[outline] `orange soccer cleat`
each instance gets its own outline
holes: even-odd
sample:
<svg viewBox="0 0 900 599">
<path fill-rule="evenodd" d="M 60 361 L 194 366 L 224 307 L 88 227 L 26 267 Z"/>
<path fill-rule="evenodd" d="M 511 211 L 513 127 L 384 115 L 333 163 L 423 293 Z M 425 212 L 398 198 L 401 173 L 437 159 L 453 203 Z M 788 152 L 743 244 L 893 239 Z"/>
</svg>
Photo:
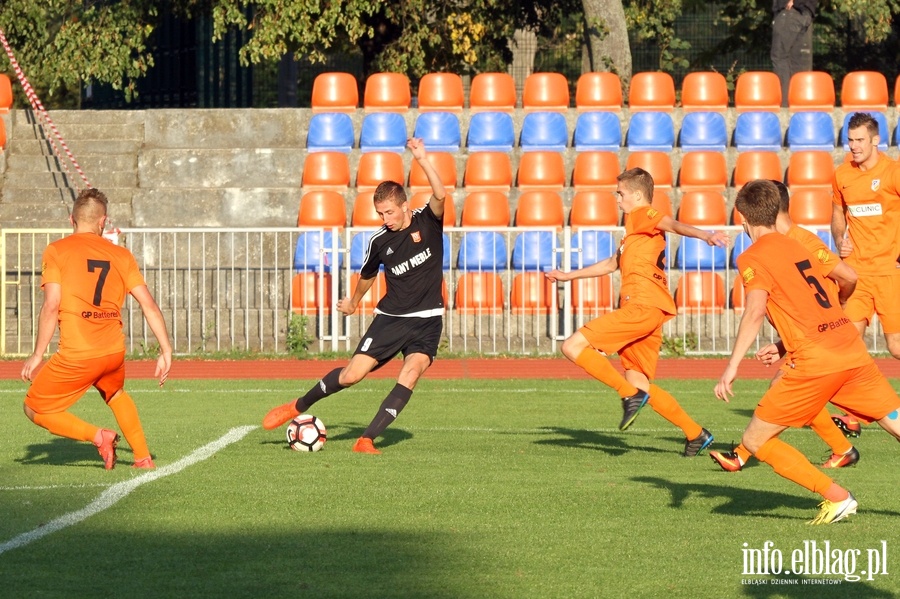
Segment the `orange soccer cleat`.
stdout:
<svg viewBox="0 0 900 599">
<path fill-rule="evenodd" d="M 352 451 L 356 453 L 377 454 L 382 454 L 378 449 L 374 447 L 372 439 L 364 437 L 360 437 L 356 442 L 353 447 Z"/>
<path fill-rule="evenodd" d="M 139 469 L 155 469 L 155 465 L 150 456 L 135 461 L 132 467 Z"/>
<path fill-rule="evenodd" d="M 857 463 L 860 459 L 860 455 L 858 451 L 855 447 L 850 447 L 852 448 L 843 454 L 834 454 L 822 464 L 822 468 L 842 468 L 851 466 Z"/>
<path fill-rule="evenodd" d="M 113 431 L 106 429 L 100 429 L 95 436 L 94 444 L 97 448 L 100 455 L 103 460 L 105 469 L 110 470 L 114 468 L 117 460 L 116 450 L 119 439 L 119 435 Z"/>
<path fill-rule="evenodd" d="M 284 404 L 276 407 L 269 411 L 264 418 L 262 424 L 264 429 L 271 430 L 284 425 L 301 414 L 295 407 L 296 400 Z"/>
</svg>

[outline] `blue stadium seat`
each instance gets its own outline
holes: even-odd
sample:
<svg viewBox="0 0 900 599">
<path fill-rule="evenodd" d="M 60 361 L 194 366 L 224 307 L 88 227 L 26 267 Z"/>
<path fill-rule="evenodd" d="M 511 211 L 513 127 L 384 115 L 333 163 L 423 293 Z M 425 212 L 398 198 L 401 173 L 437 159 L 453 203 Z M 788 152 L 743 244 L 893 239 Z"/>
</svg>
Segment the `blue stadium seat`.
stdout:
<svg viewBox="0 0 900 599">
<path fill-rule="evenodd" d="M 731 266 L 736 269 L 737 267 L 737 257 L 746 250 L 752 243 L 750 238 L 743 230 L 736 238 L 732 246 L 731 259 Z"/>
<path fill-rule="evenodd" d="M 727 252 L 725 248 L 714 246 L 709 246 L 705 241 L 690 237 L 684 237 L 681 241 L 675 255 L 674 267 L 692 270 L 724 270 L 727 262 Z"/>
<path fill-rule="evenodd" d="M 557 267 L 555 251 L 558 245 L 556 235 L 548 231 L 526 231 L 518 235 L 515 240 L 512 255 L 512 269 L 519 271 L 548 271 Z"/>
<path fill-rule="evenodd" d="M 507 270 L 507 245 L 504 237 L 500 232 L 482 231 L 464 232 L 460 246 L 458 257 L 457 266 L 461 271 L 494 271 Z"/>
<path fill-rule="evenodd" d="M 671 115 L 663 112 L 647 111 L 632 114 L 629 123 L 627 135 L 627 144 L 629 151 L 655 151 L 668 152 L 672 150 L 675 142 L 674 124 Z"/>
<path fill-rule="evenodd" d="M 886 151 L 890 140 L 890 135 L 887 120 L 884 114 L 880 112 L 869 111 L 865 111 L 873 117 L 878 123 L 879 134 L 880 140 L 878 146 L 879 150 Z M 840 140 L 843 147 L 844 151 L 849 151 L 848 137 L 849 121 L 854 113 L 848 113 L 845 117 L 841 131 Z"/>
<path fill-rule="evenodd" d="M 723 114 L 715 112 L 692 112 L 684 115 L 680 133 L 680 145 L 684 151 L 715 151 L 724 152 L 728 141 L 725 118 Z"/>
<path fill-rule="evenodd" d="M 298 272 L 307 272 L 311 271 L 323 273 L 330 273 L 335 262 L 332 250 L 333 236 L 331 231 L 310 231 L 299 234 L 294 256 L 294 269 Z M 338 252 L 337 267 L 343 264 L 343 252 Z M 341 236 L 337 236 L 338 248 L 342 247 Z"/>
<path fill-rule="evenodd" d="M 574 144 L 577 151 L 608 151 L 615 152 L 619 150 L 622 144 L 622 132 L 618 112 L 584 112 L 579 115 L 576 122 L 574 136 Z"/>
<path fill-rule="evenodd" d="M 420 113 L 416 120 L 414 131 L 414 137 L 422 139 L 428 151 L 458 152 L 461 142 L 461 133 L 459 121 L 454 113 L 437 111 Z"/>
<path fill-rule="evenodd" d="M 812 111 L 808 112 L 797 112 L 791 115 L 787 132 L 787 144 L 791 151 L 812 150 L 833 151 L 835 144 L 835 132 L 831 112 L 826 112 Z"/>
<path fill-rule="evenodd" d="M 365 254 L 369 241 L 375 230 L 363 231 L 356 234 L 351 239 L 349 256 L 350 264 L 350 269 L 355 272 L 359 271 L 363 264 Z"/>
<path fill-rule="evenodd" d="M 443 243 L 443 254 L 442 269 L 445 271 L 449 271 L 451 266 L 450 241 L 450 236 L 446 233 L 442 233 Z"/>
<path fill-rule="evenodd" d="M 408 137 L 408 133 L 405 120 L 401 113 L 374 112 L 365 115 L 362 122 L 360 137 L 360 148 L 362 152 L 385 151 L 400 153 L 404 151 Z"/>
<path fill-rule="evenodd" d="M 772 112 L 746 112 L 738 115 L 734 132 L 734 145 L 739 151 L 778 151 L 782 149 L 783 139 L 779 118 L 777 114 Z"/>
<path fill-rule="evenodd" d="M 614 255 L 617 249 L 613 235 L 608 231 L 581 229 L 572 236 L 572 246 L 571 263 L 573 269 L 588 266 Z"/>
<path fill-rule="evenodd" d="M 470 152 L 487 151 L 510 152 L 515 142 L 515 135 L 512 117 L 509 113 L 488 111 L 471 114 L 467 138 L 467 147 Z"/>
<path fill-rule="evenodd" d="M 345 153 L 349 153 L 354 144 L 355 137 L 352 120 L 348 114 L 342 113 L 319 113 L 312 116 L 309 123 L 307 138 L 307 148 L 308 152 L 327 151 L 337 151 Z"/>
<path fill-rule="evenodd" d="M 821 239 L 824 244 L 833 252 L 837 253 L 837 250 L 831 232 L 829 228 L 824 228 L 816 231 L 817 236 Z"/>
<path fill-rule="evenodd" d="M 562 152 L 566 149 L 568 142 L 568 133 L 565 115 L 557 112 L 541 112 L 530 112 L 524 116 L 520 139 L 520 146 L 523 151 L 538 151 L 545 150 Z"/>
</svg>

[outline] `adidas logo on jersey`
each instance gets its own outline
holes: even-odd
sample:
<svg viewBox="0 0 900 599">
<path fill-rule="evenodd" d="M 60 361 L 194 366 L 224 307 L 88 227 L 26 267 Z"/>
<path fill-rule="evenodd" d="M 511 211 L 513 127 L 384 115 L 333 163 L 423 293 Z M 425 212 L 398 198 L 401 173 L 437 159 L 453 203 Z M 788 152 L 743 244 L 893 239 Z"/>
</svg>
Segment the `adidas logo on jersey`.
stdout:
<svg viewBox="0 0 900 599">
<path fill-rule="evenodd" d="M 392 248 L 388 247 L 388 248 L 385 255 L 390 255 L 394 253 Z"/>
</svg>

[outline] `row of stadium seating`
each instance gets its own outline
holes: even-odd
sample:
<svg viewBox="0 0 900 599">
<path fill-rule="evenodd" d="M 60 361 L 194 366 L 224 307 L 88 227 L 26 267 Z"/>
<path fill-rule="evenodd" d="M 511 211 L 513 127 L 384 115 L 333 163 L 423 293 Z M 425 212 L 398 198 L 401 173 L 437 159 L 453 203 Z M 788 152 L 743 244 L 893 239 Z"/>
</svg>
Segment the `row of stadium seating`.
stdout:
<svg viewBox="0 0 900 599">
<path fill-rule="evenodd" d="M 400 73 L 377 73 L 369 76 L 365 83 L 362 108 L 366 111 L 406 112 L 413 105 L 420 111 L 461 111 L 466 106 L 472 111 L 512 111 L 520 104 L 525 111 L 566 111 L 571 105 L 568 79 L 558 73 L 534 73 L 526 78 L 521 98 L 518 97 L 514 79 L 506 73 L 481 73 L 472 78 L 467 105 L 461 76 L 451 73 L 429 73 L 419 81 L 417 97 L 413 103 L 409 79 Z M 686 111 L 724 111 L 731 105 L 739 111 L 779 111 L 782 105 L 781 88 L 778 76 L 771 72 L 753 71 L 738 75 L 732 104 L 725 76 L 715 72 L 693 72 L 686 76 L 681 87 L 680 105 Z M 871 71 L 854 71 L 844 77 L 841 88 L 841 107 L 845 110 L 886 110 L 889 104 L 888 84 L 884 74 Z M 818 71 L 796 73 L 790 81 L 787 105 L 791 111 L 832 110 L 836 107 L 835 84 L 830 74 Z M 359 84 L 350 73 L 321 73 L 314 81 L 311 105 L 314 112 L 354 112 L 359 106 Z M 678 100 L 673 79 L 669 74 L 661 72 L 634 73 L 629 85 L 628 106 L 631 111 L 645 110 L 672 111 Z M 578 110 L 620 111 L 623 106 L 622 82 L 614 73 L 584 73 L 577 82 L 574 103 Z M 895 82 L 894 99 L 900 98 L 900 76 Z"/>
</svg>

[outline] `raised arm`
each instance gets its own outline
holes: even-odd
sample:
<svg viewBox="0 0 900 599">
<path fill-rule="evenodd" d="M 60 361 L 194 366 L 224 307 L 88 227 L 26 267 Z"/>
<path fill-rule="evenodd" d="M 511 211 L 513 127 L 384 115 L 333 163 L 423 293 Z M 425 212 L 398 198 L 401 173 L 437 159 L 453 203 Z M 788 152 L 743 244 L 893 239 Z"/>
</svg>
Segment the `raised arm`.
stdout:
<svg viewBox="0 0 900 599">
<path fill-rule="evenodd" d="M 683 223 L 668 216 L 663 216 L 656 228 L 663 231 L 675 233 L 682 236 L 698 238 L 704 241 L 711 246 L 727 247 L 729 239 L 727 235 L 719 231 L 708 231 Z"/>
<path fill-rule="evenodd" d="M 446 193 L 445 187 L 439 175 L 433 165 L 427 159 L 427 154 L 424 143 L 421 139 L 415 138 L 410 138 L 407 142 L 407 147 L 409 147 L 415 160 L 418 162 L 426 176 L 432 189 L 432 196 L 429 202 L 432 211 L 438 218 L 443 218 Z"/>
</svg>

